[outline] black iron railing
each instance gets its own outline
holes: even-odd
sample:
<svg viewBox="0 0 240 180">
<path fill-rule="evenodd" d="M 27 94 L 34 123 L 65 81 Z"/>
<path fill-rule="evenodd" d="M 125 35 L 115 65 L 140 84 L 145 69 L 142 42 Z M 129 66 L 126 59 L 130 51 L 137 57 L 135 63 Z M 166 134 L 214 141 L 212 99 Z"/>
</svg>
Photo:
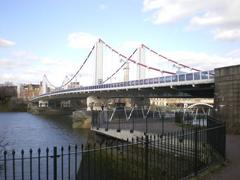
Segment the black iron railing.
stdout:
<svg viewBox="0 0 240 180">
<path fill-rule="evenodd" d="M 128 109 L 123 108 L 119 109 L 99 111 L 92 111 L 92 129 L 103 130 L 108 131 L 109 129 L 116 130 L 118 133 L 122 130 L 128 130 L 132 133 L 136 131 L 144 132 L 145 134 L 150 133 L 157 134 L 161 133 L 162 134 L 169 132 L 176 131 L 182 129 L 187 125 L 192 126 L 196 126 L 207 127 L 207 114 L 202 113 L 194 114 L 189 112 L 177 111 L 163 111 L 159 109 L 153 110 L 149 108 L 145 109 L 144 108 L 140 109 L 132 108 L 134 109 Z"/>
<path fill-rule="evenodd" d="M 43 151 L 40 149 L 37 150 L 23 151 L 18 152 L 14 150 L 10 152 L 5 150 L 0 158 L 0 179 L 6 180 L 25 179 L 41 179 L 45 180 L 52 179 L 60 179 L 64 180 L 69 179 L 105 179 L 117 179 L 121 180 L 126 179 L 181 179 L 190 176 L 196 175 L 201 171 L 209 167 L 211 164 L 221 162 L 225 159 L 225 124 L 209 118 L 209 127 L 205 128 L 201 127 L 196 127 L 178 131 L 155 135 L 150 135 L 125 141 L 115 140 L 107 140 L 102 144 L 95 144 L 79 145 L 64 147 L 54 147 Z"/>
<path fill-rule="evenodd" d="M 117 109 L 106 111 L 92 111 L 92 128 L 99 129 L 105 129 L 105 131 L 108 131 L 108 129 L 116 129 L 117 132 L 120 132 L 122 130 L 130 130 L 131 133 L 135 131 L 138 131 L 146 133 L 152 133 L 157 134 L 161 132 L 163 134 L 170 131 L 176 130 L 180 129 L 175 125 L 175 116 L 174 112 L 172 112 L 164 113 L 157 109 L 156 110 L 152 110 L 148 108 L 146 109 L 128 109 L 121 108 L 123 109 Z"/>
</svg>

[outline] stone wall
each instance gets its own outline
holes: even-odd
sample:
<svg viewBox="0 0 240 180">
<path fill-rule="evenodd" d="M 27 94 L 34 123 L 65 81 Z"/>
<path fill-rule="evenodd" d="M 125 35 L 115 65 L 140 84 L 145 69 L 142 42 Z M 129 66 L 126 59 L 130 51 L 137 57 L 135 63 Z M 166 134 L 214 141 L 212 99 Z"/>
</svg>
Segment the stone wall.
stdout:
<svg viewBox="0 0 240 180">
<path fill-rule="evenodd" d="M 216 113 L 216 117 L 222 121 L 226 121 L 227 127 L 228 132 L 235 133 L 240 133 L 240 65 L 235 65 L 237 66 L 232 66 L 220 68 L 215 69 L 215 88 L 214 101 L 214 105 Z"/>
</svg>

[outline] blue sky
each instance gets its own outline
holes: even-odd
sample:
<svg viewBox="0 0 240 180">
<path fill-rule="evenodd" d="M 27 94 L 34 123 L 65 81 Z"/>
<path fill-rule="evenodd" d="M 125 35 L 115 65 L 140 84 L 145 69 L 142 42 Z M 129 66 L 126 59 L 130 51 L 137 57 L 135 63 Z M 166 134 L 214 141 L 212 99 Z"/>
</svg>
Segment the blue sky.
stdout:
<svg viewBox="0 0 240 180">
<path fill-rule="evenodd" d="M 238 0 L 234 0 L 230 3 L 225 0 L 210 0 L 206 2 L 199 0 L 190 0 L 186 1 L 174 0 L 170 1 L 162 0 L 140 0 L 116 1 L 104 0 L 100 1 L 64 0 L 43 0 L 39 1 L 35 0 L 0 0 L 0 84 L 8 81 L 12 81 L 16 83 L 24 83 L 37 82 L 41 80 L 44 73 L 48 75 L 49 79 L 59 85 L 66 74 L 70 76 L 81 64 L 93 44 L 95 39 L 99 37 L 117 49 L 119 49 L 128 55 L 139 43 L 144 43 L 161 53 L 182 63 L 202 69 L 210 69 L 216 67 L 240 63 L 240 13 L 239 15 L 240 3 Z"/>
</svg>

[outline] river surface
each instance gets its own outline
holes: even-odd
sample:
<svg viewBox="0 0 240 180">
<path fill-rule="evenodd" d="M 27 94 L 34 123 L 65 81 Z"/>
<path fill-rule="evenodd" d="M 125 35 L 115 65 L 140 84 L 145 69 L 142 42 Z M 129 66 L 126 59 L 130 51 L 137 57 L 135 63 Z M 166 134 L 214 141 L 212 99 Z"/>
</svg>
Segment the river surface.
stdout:
<svg viewBox="0 0 240 180">
<path fill-rule="evenodd" d="M 86 142 L 87 136 L 89 131 L 81 129 L 72 129 L 72 118 L 69 116 L 45 116 L 33 115 L 30 113 L 17 113 L 0 113 L 0 137 L 6 145 L 6 149 L 9 150 L 15 149 L 16 151 L 20 151 L 21 149 L 28 150 L 31 148 L 34 150 L 39 149 L 37 148 L 46 149 L 48 146 L 51 150 L 55 146 L 65 146 L 76 144 L 81 144 Z"/>
<path fill-rule="evenodd" d="M 24 179 L 28 180 L 32 176 L 34 180 L 41 175 L 41 179 L 46 179 L 49 175 L 49 179 L 53 179 L 53 158 L 50 157 L 53 153 L 53 147 L 57 146 L 58 154 L 60 154 L 60 147 L 63 146 L 65 155 L 58 158 L 57 163 L 57 171 L 58 177 L 63 176 L 63 179 L 75 179 L 76 169 L 72 167 L 79 168 L 82 157 L 82 153 L 78 153 L 76 158 L 73 153 L 69 158 L 67 155 L 68 146 L 71 145 L 71 152 L 74 151 L 73 145 L 80 145 L 86 143 L 89 130 L 77 129 L 72 129 L 72 118 L 69 116 L 43 116 L 33 115 L 29 113 L 0 113 L 0 141 L 2 145 L 5 144 L 3 149 L 7 150 L 7 157 L 6 166 L 4 166 L 2 147 L 0 145 L 0 179 L 4 179 L 4 172 L 5 168 L 8 179 L 22 179 L 22 174 L 24 174 Z M 37 158 L 38 156 L 38 148 L 41 148 L 41 158 L 39 162 Z M 46 161 L 46 148 L 49 147 L 49 159 Z M 12 149 L 16 150 L 15 159 L 13 162 Z M 21 158 L 21 150 L 24 149 L 24 162 Z M 33 150 L 32 155 L 33 158 L 29 158 L 29 152 L 30 148 Z"/>
</svg>

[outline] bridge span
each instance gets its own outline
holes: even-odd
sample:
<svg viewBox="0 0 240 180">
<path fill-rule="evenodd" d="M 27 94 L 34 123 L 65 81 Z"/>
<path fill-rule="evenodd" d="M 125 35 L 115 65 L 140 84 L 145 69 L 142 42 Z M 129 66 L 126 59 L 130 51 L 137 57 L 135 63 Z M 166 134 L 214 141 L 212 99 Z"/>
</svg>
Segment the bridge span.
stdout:
<svg viewBox="0 0 240 180">
<path fill-rule="evenodd" d="M 87 101 L 87 105 L 94 103 L 98 104 L 98 109 L 108 98 L 123 98 L 138 99 L 133 104 L 144 102 L 144 99 L 155 98 L 214 98 L 214 108 L 216 117 L 221 120 L 230 122 L 228 127 L 233 128 L 237 124 L 239 128 L 240 112 L 239 107 L 240 98 L 239 94 L 240 88 L 240 65 L 218 68 L 208 71 L 204 71 L 176 61 L 166 57 L 143 44 L 136 48 L 129 57 L 125 56 L 105 42 L 99 39 L 89 52 L 86 58 L 82 63 L 78 70 L 73 74 L 71 78 L 64 80 L 61 86 L 57 88 L 49 81 L 46 75 L 44 75 L 42 89 L 42 94 L 32 99 L 31 102 L 35 105 L 48 107 L 49 102 L 56 107 L 69 106 L 70 102 L 82 99 Z M 93 73 L 87 81 L 94 80 L 94 85 L 86 85 L 76 88 L 69 88 L 68 86 L 75 82 L 81 82 L 76 80 L 79 75 L 84 74 L 83 69 Z M 95 66 L 94 70 L 85 65 L 89 62 L 95 51 L 94 62 L 91 62 L 91 68 Z M 48 89 L 51 87 L 53 87 L 49 93 Z M 112 66 L 113 61 L 116 66 Z M 136 72 L 136 76 L 132 75 Z M 108 83 L 114 81 L 116 83 Z M 111 53 L 111 58 L 108 57 Z"/>
<path fill-rule="evenodd" d="M 102 84 L 91 86 L 84 86 L 79 88 L 75 88 L 63 90 L 57 90 L 52 92 L 46 93 L 32 99 L 33 103 L 40 100 L 54 100 L 61 99 L 82 98 L 86 98 L 90 96 L 95 96 L 105 98 L 125 98 L 144 97 L 148 98 L 157 97 L 168 97 L 166 98 L 175 97 L 186 97 L 213 98 L 214 84 L 214 71 L 202 71 L 200 72 L 189 73 L 169 76 L 158 77 L 138 80 L 137 80 L 106 84 Z"/>
</svg>

